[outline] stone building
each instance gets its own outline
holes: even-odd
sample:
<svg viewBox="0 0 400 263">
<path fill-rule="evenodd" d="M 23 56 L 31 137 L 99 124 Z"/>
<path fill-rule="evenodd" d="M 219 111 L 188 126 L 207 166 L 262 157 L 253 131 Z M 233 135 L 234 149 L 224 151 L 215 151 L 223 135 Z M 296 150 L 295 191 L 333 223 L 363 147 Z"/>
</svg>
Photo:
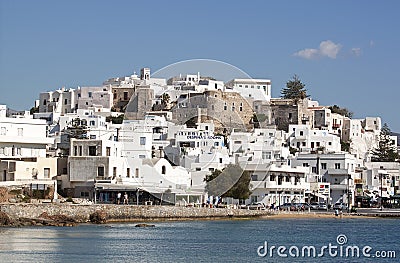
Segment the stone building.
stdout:
<svg viewBox="0 0 400 263">
<path fill-rule="evenodd" d="M 210 120 L 214 121 L 216 133 L 224 133 L 229 132 L 234 128 L 244 130 L 249 130 L 253 128 L 252 122 L 253 112 L 251 105 L 237 92 L 224 92 L 220 90 L 214 90 L 201 93 L 190 93 L 189 95 L 185 94 L 182 96 L 187 96 L 182 100 L 178 100 L 177 106 L 172 109 L 174 121 L 179 124 L 190 123 L 203 122 L 206 120 Z"/>
<path fill-rule="evenodd" d="M 126 119 L 133 119 L 137 120 L 140 119 L 144 119 L 146 113 L 152 111 L 154 96 L 154 90 L 148 85 L 144 85 L 146 86 L 138 86 L 136 87 L 132 96 L 129 102 L 126 106 L 125 115 Z"/>
<path fill-rule="evenodd" d="M 292 124 L 307 124 L 309 125 L 313 123 L 313 112 L 308 109 L 309 105 L 313 102 L 308 99 L 299 100 L 296 104 L 292 99 L 272 99 L 269 101 L 264 101 L 260 100 L 254 101 L 253 106 L 256 113 L 259 121 L 262 128 L 265 128 L 274 125 L 280 130 L 288 131 L 289 125 Z"/>
</svg>

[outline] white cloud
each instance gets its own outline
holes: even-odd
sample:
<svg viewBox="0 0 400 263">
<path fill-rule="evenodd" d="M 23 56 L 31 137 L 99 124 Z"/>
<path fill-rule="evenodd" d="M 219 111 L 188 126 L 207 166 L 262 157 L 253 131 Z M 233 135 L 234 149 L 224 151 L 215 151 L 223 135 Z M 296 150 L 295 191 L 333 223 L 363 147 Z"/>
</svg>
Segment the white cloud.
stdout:
<svg viewBox="0 0 400 263">
<path fill-rule="evenodd" d="M 294 55 L 297 56 L 307 59 L 314 59 L 318 57 L 319 55 L 319 50 L 315 49 L 303 49 L 305 50 L 301 50 L 295 53 Z"/>
<path fill-rule="evenodd" d="M 352 48 L 351 51 L 353 55 L 357 57 L 361 56 L 362 52 L 361 48 Z"/>
<path fill-rule="evenodd" d="M 296 56 L 306 59 L 314 59 L 322 57 L 327 57 L 332 59 L 336 59 L 337 55 L 339 52 L 342 46 L 340 44 L 336 44 L 330 40 L 326 40 L 321 42 L 318 49 L 311 49 L 309 48 L 301 50 L 293 54 Z"/>
</svg>

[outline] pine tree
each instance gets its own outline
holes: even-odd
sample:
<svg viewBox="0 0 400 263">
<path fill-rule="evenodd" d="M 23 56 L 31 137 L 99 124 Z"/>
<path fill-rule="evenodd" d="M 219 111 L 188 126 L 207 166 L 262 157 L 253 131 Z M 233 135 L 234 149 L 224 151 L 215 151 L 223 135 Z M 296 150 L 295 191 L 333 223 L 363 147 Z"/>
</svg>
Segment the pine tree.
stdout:
<svg viewBox="0 0 400 263">
<path fill-rule="evenodd" d="M 301 82 L 301 81 L 297 75 L 294 75 L 292 80 L 289 80 L 286 84 L 286 88 L 281 89 L 281 97 L 285 99 L 292 99 L 296 101 L 309 97 L 309 95 L 307 95 L 307 91 L 305 88 L 305 84 Z"/>
<path fill-rule="evenodd" d="M 379 140 L 377 148 L 375 148 L 372 152 L 371 162 L 393 162 L 398 160 L 399 156 L 398 152 L 397 151 L 397 145 L 395 145 L 393 141 L 390 137 L 391 132 L 387 124 L 385 123 L 382 128 L 379 136 Z"/>
</svg>

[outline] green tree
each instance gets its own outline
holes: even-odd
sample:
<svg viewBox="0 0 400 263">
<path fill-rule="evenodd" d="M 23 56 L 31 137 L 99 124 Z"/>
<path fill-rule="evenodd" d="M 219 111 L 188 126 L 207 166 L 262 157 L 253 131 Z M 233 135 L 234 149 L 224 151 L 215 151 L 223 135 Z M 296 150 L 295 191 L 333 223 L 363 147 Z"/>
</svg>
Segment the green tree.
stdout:
<svg viewBox="0 0 400 263">
<path fill-rule="evenodd" d="M 351 143 L 351 139 L 350 141 L 341 141 L 343 140 L 340 141 L 341 145 L 341 151 L 350 152 Z"/>
<path fill-rule="evenodd" d="M 165 93 L 163 93 L 161 97 L 161 100 L 162 104 L 167 105 L 169 103 L 170 99 L 170 98 L 169 94 Z"/>
<path fill-rule="evenodd" d="M 387 124 L 385 123 L 382 128 L 379 136 L 379 140 L 377 148 L 375 148 L 372 152 L 371 162 L 393 162 L 398 160 L 399 156 L 398 152 L 397 151 L 397 146 L 394 142 L 390 137 L 391 132 Z"/>
<path fill-rule="evenodd" d="M 215 170 L 209 175 L 207 175 L 205 179 L 206 183 L 206 191 L 211 195 L 225 197 L 231 197 L 237 199 L 246 199 L 250 196 L 251 192 L 249 188 L 251 179 L 250 174 L 242 169 L 239 165 L 230 164 L 222 170 Z"/>
<path fill-rule="evenodd" d="M 350 111 L 346 108 L 339 107 L 338 105 L 332 105 L 334 106 L 330 106 L 329 109 L 330 109 L 332 113 L 336 113 L 347 117 L 352 118 L 353 116 L 353 112 Z"/>
<path fill-rule="evenodd" d="M 286 84 L 286 88 L 281 89 L 281 97 L 285 99 L 292 99 L 296 101 L 309 97 L 309 95 L 307 95 L 307 91 L 305 88 L 305 84 L 301 82 L 301 81 L 297 75 L 294 75 L 292 80 L 289 80 Z"/>
</svg>

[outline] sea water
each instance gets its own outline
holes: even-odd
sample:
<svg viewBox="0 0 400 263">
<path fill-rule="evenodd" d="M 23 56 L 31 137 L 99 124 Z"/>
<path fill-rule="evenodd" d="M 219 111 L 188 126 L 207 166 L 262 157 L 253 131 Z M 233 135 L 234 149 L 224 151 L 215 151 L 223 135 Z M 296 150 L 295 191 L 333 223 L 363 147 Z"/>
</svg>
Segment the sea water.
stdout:
<svg viewBox="0 0 400 263">
<path fill-rule="evenodd" d="M 42 227 L 0 228 L 0 262 L 400 262 L 399 235 L 399 220 L 393 219 L 334 218 L 330 219 L 277 219 L 255 220 L 205 220 L 174 222 L 154 222 L 155 227 L 139 228 L 133 223 L 121 223 L 102 225 L 83 224 L 76 227 Z M 350 253 L 347 258 L 345 252 L 347 246 L 358 247 L 361 255 L 357 256 Z M 321 254 L 321 247 L 330 245 L 337 248 L 330 255 L 327 247 Z M 371 247 L 367 257 L 363 255 L 361 250 L 366 246 Z M 386 258 L 377 258 L 376 251 L 386 252 Z M 308 254 L 309 247 L 315 247 L 317 255 Z M 282 253 L 278 254 L 278 247 L 285 247 Z M 300 252 L 305 246 L 304 255 Z M 395 251 L 395 259 L 391 251 Z M 272 245 L 275 247 L 270 254 Z"/>
</svg>

